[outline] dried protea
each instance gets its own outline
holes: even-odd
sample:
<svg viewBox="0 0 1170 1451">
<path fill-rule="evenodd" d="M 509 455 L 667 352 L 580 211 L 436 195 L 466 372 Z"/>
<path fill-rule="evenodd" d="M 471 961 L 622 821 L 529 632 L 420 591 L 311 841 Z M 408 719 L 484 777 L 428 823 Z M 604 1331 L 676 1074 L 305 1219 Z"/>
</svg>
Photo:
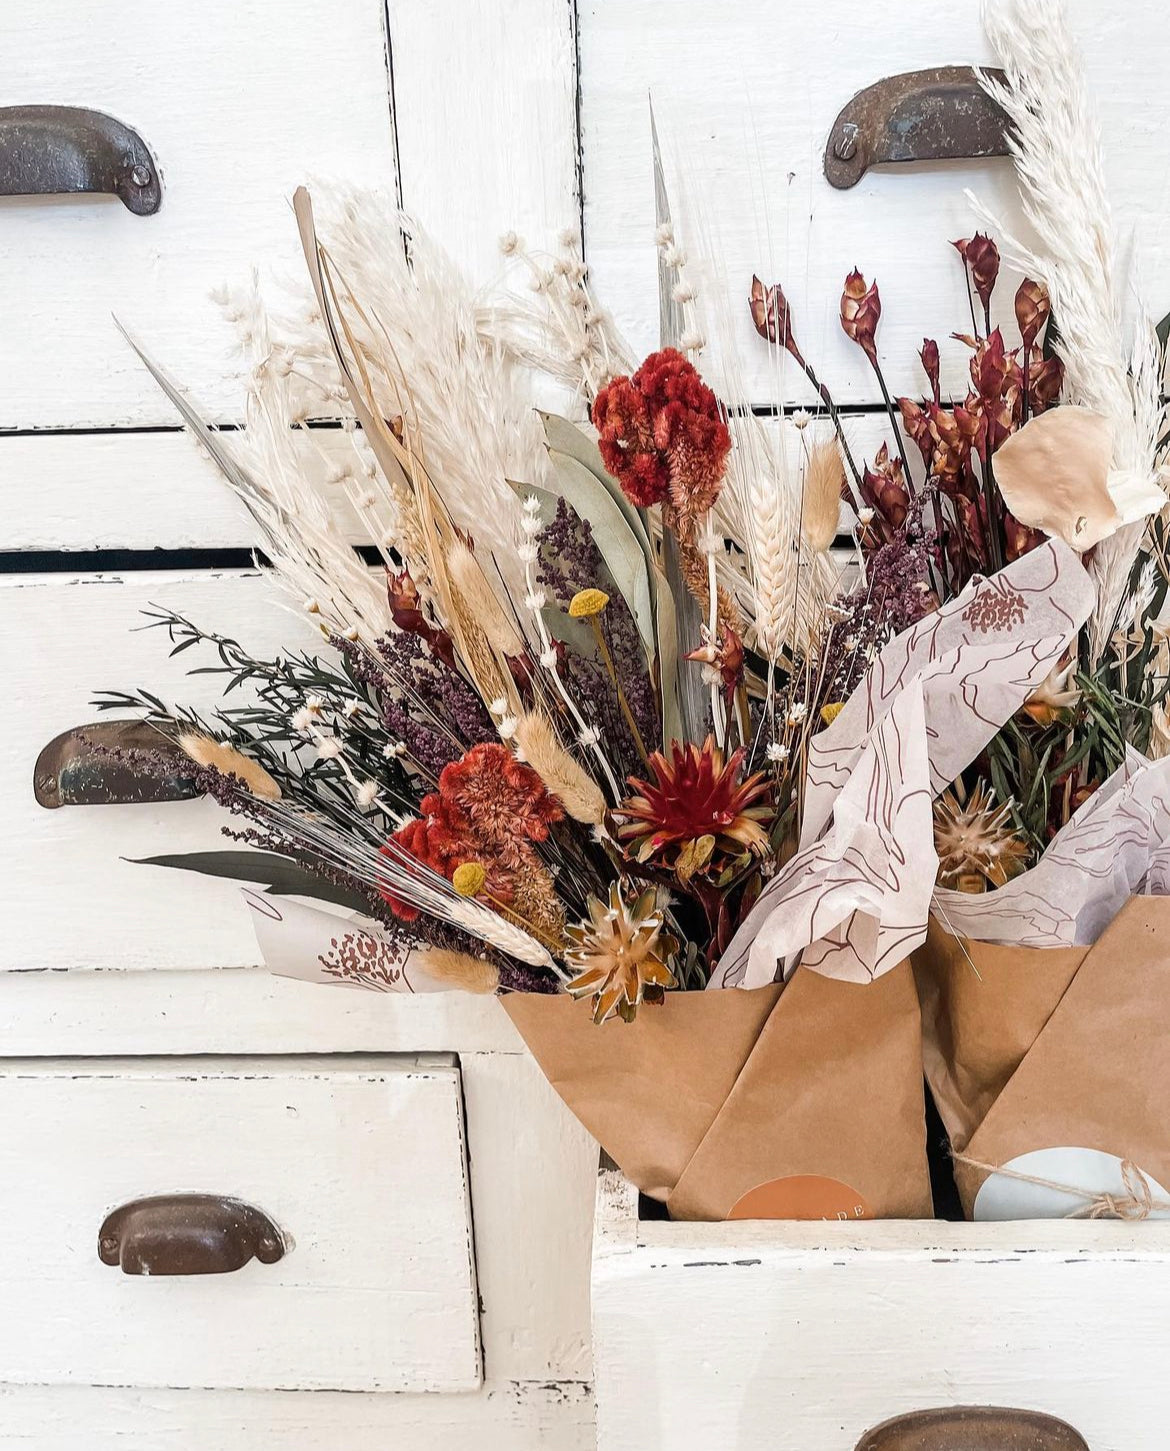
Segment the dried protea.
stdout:
<svg viewBox="0 0 1170 1451">
<path fill-rule="evenodd" d="M 1050 301 L 1046 286 L 1026 277 L 1021 283 L 1015 296 L 1014 307 L 1017 324 L 1026 350 L 1031 348 L 1042 331 L 1050 313 Z"/>
<path fill-rule="evenodd" d="M 627 1022 L 632 1021 L 641 1002 L 662 1002 L 664 991 L 677 985 L 668 963 L 678 947 L 677 940 L 663 930 L 664 916 L 654 888 L 649 888 L 629 902 L 617 881 L 610 886 L 608 903 L 591 896 L 588 903 L 588 920 L 566 929 L 571 944 L 564 954 L 565 963 L 578 974 L 565 987 L 575 997 L 591 996 L 594 1022 L 602 1023 L 615 1013 Z"/>
<path fill-rule="evenodd" d="M 846 279 L 840 305 L 840 318 L 842 327 L 847 336 L 861 347 L 874 367 L 878 366 L 876 346 L 876 330 L 881 314 L 881 302 L 876 282 L 868 287 L 861 272 L 856 269 Z"/>
<path fill-rule="evenodd" d="M 638 793 L 624 801 L 614 814 L 620 819 L 619 839 L 628 844 L 639 863 L 655 860 L 675 871 L 685 881 L 698 874 L 717 875 L 730 861 L 749 853 L 764 855 L 770 843 L 762 823 L 772 820 L 774 810 L 764 799 L 769 788 L 764 772 L 739 780 L 745 752 L 741 746 L 728 761 L 709 735 L 701 748 L 692 743 L 672 742 L 669 760 L 659 751 L 649 757 L 654 783 L 629 778 Z"/>
<path fill-rule="evenodd" d="M 944 792 L 934 804 L 934 827 L 935 849 L 939 859 L 939 884 L 969 891 L 984 891 L 988 884 L 1000 886 L 1029 866 L 1029 847 L 1008 826 L 1011 805 L 995 806 L 993 792 L 980 783 L 963 802 L 952 788 Z"/>
<path fill-rule="evenodd" d="M 756 331 L 767 341 L 785 348 L 800 364 L 804 361 L 792 334 L 790 307 L 780 284 L 772 284 L 766 288 L 757 275 L 753 276 L 749 296 L 749 308 Z"/>
</svg>

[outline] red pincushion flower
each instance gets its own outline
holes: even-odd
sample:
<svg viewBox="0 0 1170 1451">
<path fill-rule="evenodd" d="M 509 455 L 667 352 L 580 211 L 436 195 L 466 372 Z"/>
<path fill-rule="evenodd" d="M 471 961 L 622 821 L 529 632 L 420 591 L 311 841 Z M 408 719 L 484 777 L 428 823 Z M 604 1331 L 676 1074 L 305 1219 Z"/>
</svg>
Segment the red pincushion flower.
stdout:
<svg viewBox="0 0 1170 1451">
<path fill-rule="evenodd" d="M 668 348 L 649 355 L 632 378 L 617 378 L 599 392 L 592 408 L 602 460 L 634 504 L 642 508 L 669 498 L 680 514 L 703 514 L 717 498 L 731 441 L 718 400 L 694 367 L 680 352 Z"/>
</svg>

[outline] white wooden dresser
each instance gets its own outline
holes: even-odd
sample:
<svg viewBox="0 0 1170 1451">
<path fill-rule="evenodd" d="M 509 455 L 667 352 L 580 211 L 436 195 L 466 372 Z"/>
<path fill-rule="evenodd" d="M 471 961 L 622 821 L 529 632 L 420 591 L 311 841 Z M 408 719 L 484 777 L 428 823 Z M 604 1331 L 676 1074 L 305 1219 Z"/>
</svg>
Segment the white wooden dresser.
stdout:
<svg viewBox="0 0 1170 1451">
<path fill-rule="evenodd" d="M 962 328 L 967 300 L 950 241 L 976 229 L 963 186 L 1015 221 L 1012 175 L 1004 161 L 872 173 L 851 192 L 831 192 L 820 173 L 824 137 L 844 101 L 884 75 L 930 65 L 987 61 L 975 0 L 881 0 L 878 4 L 603 0 L 0 0 L 0 103 L 94 106 L 138 128 L 159 162 L 165 193 L 158 215 L 138 218 L 111 199 L 0 200 L 0 683 L 5 691 L 0 756 L 0 1445 L 39 1451 L 333 1451 L 586 1448 L 595 1441 L 588 1299 L 596 1149 L 549 1089 L 496 1004 L 449 995 L 397 1000 L 274 980 L 259 967 L 247 913 L 231 885 L 131 864 L 126 858 L 218 845 L 218 819 L 208 802 L 43 812 L 31 797 L 32 762 L 50 736 L 90 718 L 93 690 L 138 685 L 198 704 L 214 697 L 152 633 L 133 633 L 140 608 L 159 601 L 260 651 L 312 642 L 304 624 L 247 564 L 251 527 L 115 330 L 121 317 L 221 421 L 239 417 L 239 390 L 229 331 L 207 293 L 253 267 L 296 275 L 298 249 L 288 199 L 299 181 L 333 177 L 392 188 L 479 281 L 497 272 L 496 237 L 512 227 L 537 246 L 580 227 L 595 286 L 638 352 L 656 344 L 657 306 L 647 94 L 652 92 L 661 135 L 720 252 L 750 378 L 770 402 L 743 298 L 753 271 L 785 283 L 801 343 L 847 408 L 858 452 L 872 453 L 884 430 L 873 378 L 835 325 L 841 281 L 854 264 L 881 282 L 887 377 L 894 392 L 918 390 L 914 355 L 923 335 Z M 1119 218 L 1134 224 L 1151 306 L 1170 311 L 1170 188 L 1164 136 L 1170 35 L 1158 0 L 1070 0 L 1100 102 Z M 122 1275 L 97 1259 L 98 1229 L 110 1209 L 139 1195 L 181 1191 L 232 1194 L 265 1208 L 295 1243 L 280 1263 L 184 1280 Z M 944 345 L 944 386 L 958 385 L 964 358 Z M 778 1430 L 770 1445 L 815 1451 Z"/>
</svg>

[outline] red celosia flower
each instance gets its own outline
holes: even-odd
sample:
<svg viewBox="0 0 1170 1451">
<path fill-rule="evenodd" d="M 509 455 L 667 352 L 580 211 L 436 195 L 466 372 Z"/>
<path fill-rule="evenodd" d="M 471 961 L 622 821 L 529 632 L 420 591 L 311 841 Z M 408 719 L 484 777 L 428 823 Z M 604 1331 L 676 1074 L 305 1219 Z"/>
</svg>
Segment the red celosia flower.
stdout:
<svg viewBox="0 0 1170 1451">
<path fill-rule="evenodd" d="M 727 762 L 710 735 L 701 748 L 691 743 L 672 742 L 670 760 L 658 751 L 649 757 L 653 784 L 631 776 L 630 783 L 638 793 L 624 801 L 614 814 L 626 821 L 619 829 L 619 838 L 632 844 L 635 857 L 642 862 L 658 857 L 667 865 L 677 869 L 685 863 L 689 874 L 697 867 L 712 874 L 722 869 L 728 859 L 748 851 L 761 855 L 769 849 L 768 835 L 760 823 L 771 819 L 774 810 L 762 801 L 769 787 L 763 772 L 740 782 L 739 775 L 746 752 L 741 746 Z"/>
<path fill-rule="evenodd" d="M 876 330 L 881 314 L 881 302 L 876 282 L 868 288 L 862 274 L 856 268 L 846 279 L 840 306 L 841 325 L 847 336 L 861 347 L 874 367 L 878 366 L 876 346 Z"/>
<path fill-rule="evenodd" d="M 439 791 L 449 820 L 465 828 L 471 836 L 496 852 L 505 866 L 515 861 L 527 843 L 547 840 L 550 824 L 563 818 L 562 805 L 547 791 L 539 775 L 500 744 L 484 743 L 471 748 L 459 761 L 448 764 L 439 777 Z"/>
<path fill-rule="evenodd" d="M 706 511 L 717 498 L 731 441 L 718 401 L 691 363 L 673 348 L 651 354 L 631 378 L 616 378 L 596 395 L 592 414 L 604 463 L 634 504 L 643 508 L 667 498 L 681 514 L 696 516 Z"/>
</svg>

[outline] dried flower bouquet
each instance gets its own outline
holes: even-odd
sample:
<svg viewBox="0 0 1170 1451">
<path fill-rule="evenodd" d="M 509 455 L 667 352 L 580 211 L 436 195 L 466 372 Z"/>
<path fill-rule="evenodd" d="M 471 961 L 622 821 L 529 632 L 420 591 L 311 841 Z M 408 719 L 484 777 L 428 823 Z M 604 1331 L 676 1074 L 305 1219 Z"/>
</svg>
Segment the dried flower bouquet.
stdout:
<svg viewBox="0 0 1170 1451">
<path fill-rule="evenodd" d="M 548 1009 L 511 1000 L 513 1014 L 561 1091 L 587 1061 L 594 1101 L 577 1112 L 609 1142 L 611 1059 L 654 1081 L 661 1113 L 685 1117 L 669 1165 L 653 1137 L 614 1131 L 623 1165 L 680 1213 L 770 1212 L 752 1188 L 783 1180 L 817 1142 L 818 1172 L 860 1213 L 930 1213 L 922 1140 L 917 1005 L 907 960 L 926 938 L 930 914 L 971 937 L 1049 947 L 1092 941 L 1087 924 L 1108 921 L 1095 880 L 1059 848 L 1096 810 L 1098 852 L 1116 847 L 1118 803 L 1144 802 L 1143 839 L 1109 901 L 1157 888 L 1151 862 L 1170 835 L 1159 764 L 1169 745 L 1170 637 L 1161 619 L 1169 582 L 1161 343 L 1144 325 L 1125 343 L 1107 202 L 1082 79 L 1056 0 L 1004 1 L 988 18 L 1009 82 L 986 82 L 1011 116 L 1023 204 L 1041 242 L 1014 291 L 1015 336 L 991 325 L 1002 256 L 985 231 L 955 243 L 972 304 L 953 345 L 970 351 L 970 388 L 961 400 L 942 396 L 939 343 L 923 341 L 924 397 L 891 399 L 880 362 L 880 290 L 854 269 L 840 295 L 840 324 L 871 366 L 889 411 L 890 441 L 860 463 L 829 388 L 804 353 L 782 285 L 752 278 L 746 301 L 762 343 L 809 378 L 821 410 L 752 409 L 725 346 L 717 373 L 703 376 L 706 336 L 727 334 L 727 308 L 688 260 L 655 150 L 662 347 L 638 363 L 596 301 L 573 234 L 544 256 L 505 236 L 506 290 L 478 297 L 417 223 L 370 195 L 330 198 L 319 221 L 306 190 L 294 200 L 313 296 L 308 308 L 270 315 L 255 290 L 225 299 L 252 359 L 244 431 L 218 433 L 156 363 L 145 360 L 258 523 L 271 571 L 321 630 L 321 653 L 265 660 L 167 610 L 153 614 L 178 651 L 201 649 L 238 699 L 207 720 L 146 693 L 107 692 L 102 706 L 137 709 L 190 759 L 192 779 L 237 819 L 226 831 L 254 851 L 156 859 L 267 886 L 251 899 L 264 957 L 277 972 L 388 991 L 497 991 L 553 998 Z M 841 1125 L 814 1116 L 762 1166 L 729 1141 L 746 1120 L 767 1138 L 768 1097 L 798 1054 L 805 1099 L 824 1043 L 852 1039 L 857 1039 Z M 670 1006 L 678 989 L 758 987 L 724 1010 L 717 1042 L 704 1010 Z M 528 401 L 534 371 L 563 389 L 566 414 L 537 412 Z M 1036 914 L 1012 892 L 1027 883 L 1065 915 L 1029 937 Z M 884 1164 L 850 1137 L 883 1114 Z M 581 1018 L 632 1020 L 581 1046 Z M 170 772 L 172 755 L 141 751 L 129 764 Z M 849 1145 L 842 1165 L 825 1161 L 826 1137 Z"/>
</svg>

